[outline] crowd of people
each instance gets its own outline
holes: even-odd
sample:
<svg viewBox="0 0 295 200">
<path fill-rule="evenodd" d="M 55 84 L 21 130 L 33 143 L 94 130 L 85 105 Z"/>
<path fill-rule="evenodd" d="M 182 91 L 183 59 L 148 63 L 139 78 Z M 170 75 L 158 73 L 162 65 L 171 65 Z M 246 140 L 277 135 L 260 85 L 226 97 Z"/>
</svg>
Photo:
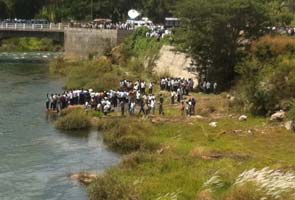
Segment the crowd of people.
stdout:
<svg viewBox="0 0 295 200">
<path fill-rule="evenodd" d="M 140 115 L 155 115 L 157 110 L 159 115 L 164 115 L 164 95 L 160 93 L 157 97 L 154 93 L 154 83 L 152 82 L 147 83 L 142 80 L 133 81 L 125 80 L 121 80 L 119 84 L 119 90 L 112 90 L 101 92 L 96 92 L 91 89 L 80 89 L 64 91 L 62 94 L 47 94 L 46 105 L 46 109 L 49 111 L 59 112 L 64 109 L 70 106 L 79 106 L 83 107 L 87 110 L 94 110 L 99 111 L 107 115 L 111 112 L 120 112 L 123 117 L 127 112 L 131 115 L 139 114 Z M 171 92 L 171 104 L 179 103 L 180 109 L 182 115 L 194 115 L 195 113 L 196 99 L 191 98 L 185 101 L 184 95 L 189 95 L 189 92 L 193 90 L 194 83 L 192 79 L 170 78 L 161 78 L 160 83 L 161 91 L 166 90 Z"/>
<path fill-rule="evenodd" d="M 92 22 L 84 23 L 71 22 L 70 25 L 71 28 L 79 28 L 96 29 L 105 29 L 122 30 L 134 30 L 134 26 L 128 23 L 120 23 L 122 22 L 116 23 L 96 23 Z"/>
<path fill-rule="evenodd" d="M 215 82 L 205 81 L 201 83 L 200 86 L 201 91 L 208 94 L 212 93 L 217 94 L 218 88 L 218 86 L 217 82 Z"/>
<path fill-rule="evenodd" d="M 120 83 L 120 90 L 112 90 L 101 92 L 95 92 L 91 89 L 87 90 L 82 89 L 80 90 L 73 90 L 65 91 L 61 94 L 47 94 L 46 108 L 49 112 L 49 110 L 58 112 L 70 106 L 76 106 L 78 105 L 83 106 L 87 109 L 91 109 L 103 112 L 106 116 L 109 112 L 121 110 L 120 111 L 123 116 L 127 111 L 131 115 L 135 114 L 136 110 L 138 110 L 138 114 L 145 114 L 143 115 L 155 114 L 156 110 L 157 99 L 153 92 L 154 83 L 145 84 L 145 81 L 137 80 L 139 81 L 134 82 L 126 80 L 122 80 Z M 159 100 L 159 114 L 164 114 L 163 106 L 164 98 L 161 93 L 158 98 Z"/>
</svg>

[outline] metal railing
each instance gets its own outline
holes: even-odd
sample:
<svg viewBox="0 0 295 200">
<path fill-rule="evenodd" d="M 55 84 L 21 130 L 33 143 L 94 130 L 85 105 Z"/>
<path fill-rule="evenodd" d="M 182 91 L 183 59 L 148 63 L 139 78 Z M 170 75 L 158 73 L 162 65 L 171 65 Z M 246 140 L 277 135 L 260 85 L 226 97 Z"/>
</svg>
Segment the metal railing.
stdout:
<svg viewBox="0 0 295 200">
<path fill-rule="evenodd" d="M 32 31 L 62 31 L 67 28 L 69 28 L 69 25 L 67 25 L 60 23 L 56 24 L 52 23 L 48 24 L 34 24 L 16 23 L 0 23 L 0 30 L 7 30 Z"/>
</svg>

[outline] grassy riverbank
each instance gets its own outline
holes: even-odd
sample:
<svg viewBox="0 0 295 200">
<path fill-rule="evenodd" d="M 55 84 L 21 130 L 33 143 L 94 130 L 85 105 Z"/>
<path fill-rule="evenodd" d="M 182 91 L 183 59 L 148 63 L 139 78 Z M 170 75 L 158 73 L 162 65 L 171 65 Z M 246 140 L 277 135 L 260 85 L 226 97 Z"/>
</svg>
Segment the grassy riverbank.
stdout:
<svg viewBox="0 0 295 200">
<path fill-rule="evenodd" d="M 1 41 L 0 50 L 0 52 L 23 52 L 42 51 L 51 51 L 49 52 L 61 51 L 63 47 L 62 46 L 62 45 L 54 43 L 52 40 L 48 39 L 28 38 L 12 38 L 10 39 L 5 39 Z"/>
<path fill-rule="evenodd" d="M 172 200 L 176 199 L 185 200 L 191 199 L 202 200 L 258 200 L 265 199 L 272 200 L 276 199 L 287 200 L 292 199 L 295 192 L 294 180 L 295 152 L 293 146 L 295 135 L 287 130 L 278 122 L 271 122 L 266 118 L 248 115 L 248 119 L 244 121 L 238 121 L 242 108 L 237 112 L 227 94 L 211 95 L 196 93 L 191 94 L 197 99 L 197 112 L 199 116 L 187 117 L 181 116 L 180 105 L 170 105 L 169 93 L 163 92 L 165 99 L 164 108 L 165 116 L 131 116 L 121 117 L 119 112 L 114 112 L 103 118 L 101 114 L 74 112 L 64 116 L 57 121 L 64 120 L 61 124 L 61 129 L 72 129 L 66 121 L 70 121 L 74 128 L 82 114 L 87 126 L 92 126 L 103 132 L 103 140 L 109 148 L 124 155 L 122 162 L 98 177 L 88 188 L 90 200 L 98 200 L 105 199 L 112 200 L 125 199 L 132 200 L 143 199 Z M 65 88 L 92 88 L 99 91 L 118 88 L 119 80 L 126 78 L 132 80 L 141 79 L 159 81 L 159 75 L 153 73 L 153 62 L 162 43 L 158 43 L 152 39 L 145 38 L 144 32 L 139 32 L 134 35 L 121 46 L 116 48 L 108 55 L 98 59 L 69 63 L 63 60 L 59 60 L 50 67 L 52 72 L 66 75 L 68 80 Z M 215 121 L 217 126 L 213 127 L 208 124 Z M 155 88 L 158 94 L 159 88 Z"/>
<path fill-rule="evenodd" d="M 295 136 L 278 125 L 269 123 L 266 119 L 251 117 L 246 122 L 240 122 L 237 115 L 226 113 L 215 105 L 215 111 L 203 119 L 177 117 L 177 108 L 173 106 L 167 110 L 168 115 L 164 117 L 157 117 L 149 119 L 134 118 L 122 119 L 116 119 L 112 126 L 107 125 L 104 131 L 104 138 L 109 146 L 113 149 L 126 152 L 126 145 L 121 144 L 128 144 L 132 153 L 125 156 L 120 166 L 115 167 L 107 172 L 105 177 L 100 178 L 89 187 L 90 199 L 101 199 L 100 195 L 117 190 L 118 185 L 110 185 L 102 187 L 97 184 L 102 180 L 111 178 L 117 180 L 119 184 L 128 186 L 124 192 L 129 195 L 130 199 L 222 199 L 259 199 L 265 196 L 269 199 L 275 199 L 274 194 L 266 195 L 262 190 L 261 194 L 255 192 L 258 187 L 253 188 L 246 186 L 255 182 L 245 182 L 245 186 L 239 185 L 234 186 L 235 181 L 242 172 L 253 168 L 260 169 L 267 167 L 284 171 L 292 170 L 295 163 L 293 143 Z M 196 95 L 203 106 L 208 99 L 219 104 L 221 99 L 225 105 L 227 100 L 222 97 Z M 294 188 L 282 194 L 280 199 L 291 199 L 291 196 L 283 196 L 290 192 L 294 192 Z M 218 122 L 217 128 L 213 128 L 208 125 L 213 121 Z M 119 196 L 110 198 L 105 199 L 115 199 Z M 103 119 L 108 121 L 113 119 Z"/>
<path fill-rule="evenodd" d="M 122 199 L 179 199 L 218 200 L 222 199 L 229 200 L 260 200 L 263 196 L 270 200 L 275 199 L 275 192 L 266 194 L 272 183 L 267 183 L 264 189 L 257 193 L 260 183 L 253 181 L 246 181 L 242 184 L 235 184 L 242 172 L 256 168 L 260 170 L 266 167 L 283 172 L 294 173 L 295 157 L 295 150 L 293 146 L 295 135 L 288 131 L 277 122 L 269 122 L 269 119 L 250 116 L 247 121 L 238 121 L 239 114 L 231 111 L 230 103 L 225 94 L 218 95 L 192 94 L 198 101 L 197 113 L 204 117 L 181 117 L 178 105 L 170 105 L 167 98 L 164 105 L 166 116 L 152 116 L 148 117 L 134 116 L 120 117 L 118 113 L 113 113 L 107 117 L 94 117 L 92 124 L 104 133 L 103 138 L 108 147 L 125 155 L 120 165 L 112 168 L 102 175 L 88 187 L 90 200 L 107 199 L 113 200 Z M 276 188 L 282 200 L 291 199 L 294 190 L 285 179 L 286 190 L 280 187 Z M 210 127 L 209 122 L 217 122 L 217 127 Z"/>
</svg>

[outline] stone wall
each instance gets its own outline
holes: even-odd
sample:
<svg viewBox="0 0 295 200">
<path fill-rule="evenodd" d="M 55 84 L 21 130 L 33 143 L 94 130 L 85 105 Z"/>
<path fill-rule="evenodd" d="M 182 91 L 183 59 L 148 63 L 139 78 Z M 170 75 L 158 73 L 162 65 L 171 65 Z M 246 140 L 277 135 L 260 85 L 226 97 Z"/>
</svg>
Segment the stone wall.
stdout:
<svg viewBox="0 0 295 200">
<path fill-rule="evenodd" d="M 104 54 L 105 52 L 109 51 L 114 47 L 123 41 L 126 36 L 131 33 L 129 31 L 117 30 L 110 30 L 88 29 L 66 29 L 65 32 L 65 40 L 64 44 L 65 52 L 65 57 L 69 59 L 82 59 L 86 58 L 91 54 L 100 56 Z"/>
</svg>

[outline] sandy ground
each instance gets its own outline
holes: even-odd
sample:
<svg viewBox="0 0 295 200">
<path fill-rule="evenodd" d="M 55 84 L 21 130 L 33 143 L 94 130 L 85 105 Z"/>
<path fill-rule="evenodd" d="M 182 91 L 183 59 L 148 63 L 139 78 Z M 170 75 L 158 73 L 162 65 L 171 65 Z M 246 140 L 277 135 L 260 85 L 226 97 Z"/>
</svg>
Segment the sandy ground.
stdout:
<svg viewBox="0 0 295 200">
<path fill-rule="evenodd" d="M 186 78 L 186 79 L 190 78 L 194 79 L 194 80 L 197 86 L 198 78 L 197 80 L 198 76 L 196 73 L 190 72 L 186 69 L 190 66 L 192 60 L 187 54 L 175 51 L 175 48 L 171 46 L 163 46 L 161 50 L 160 51 L 159 58 L 156 62 L 156 64 L 155 71 L 160 74 L 168 74 L 173 77 L 179 77 Z"/>
</svg>

